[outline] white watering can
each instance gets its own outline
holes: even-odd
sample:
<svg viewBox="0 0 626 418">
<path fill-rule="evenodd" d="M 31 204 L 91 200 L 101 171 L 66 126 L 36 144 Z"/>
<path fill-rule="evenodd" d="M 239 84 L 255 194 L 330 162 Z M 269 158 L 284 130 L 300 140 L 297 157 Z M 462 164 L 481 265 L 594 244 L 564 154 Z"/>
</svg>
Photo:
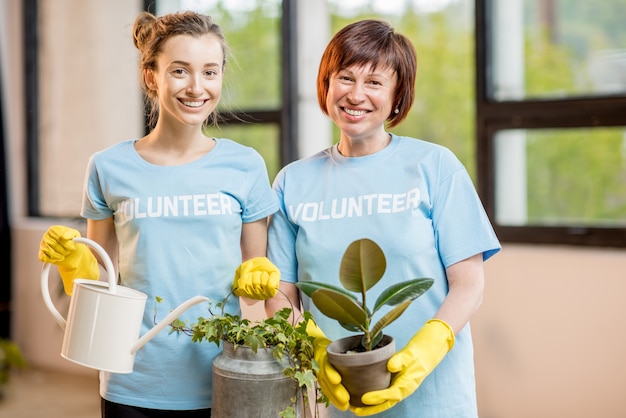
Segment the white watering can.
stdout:
<svg viewBox="0 0 626 418">
<path fill-rule="evenodd" d="M 104 263 L 108 278 L 108 283 L 89 279 L 75 279 L 67 319 L 61 315 L 52 302 L 49 291 L 48 280 L 51 264 L 44 262 L 41 279 L 41 289 L 44 302 L 64 332 L 61 356 L 80 365 L 95 369 L 116 373 L 130 373 L 133 369 L 135 353 L 157 334 L 193 305 L 210 300 L 200 295 L 191 298 L 184 302 L 140 338 L 139 335 L 147 297 L 144 293 L 130 288 L 117 285 L 114 266 L 110 258 L 100 245 L 90 239 L 78 237 L 74 241 L 88 245 L 95 249 Z"/>
</svg>

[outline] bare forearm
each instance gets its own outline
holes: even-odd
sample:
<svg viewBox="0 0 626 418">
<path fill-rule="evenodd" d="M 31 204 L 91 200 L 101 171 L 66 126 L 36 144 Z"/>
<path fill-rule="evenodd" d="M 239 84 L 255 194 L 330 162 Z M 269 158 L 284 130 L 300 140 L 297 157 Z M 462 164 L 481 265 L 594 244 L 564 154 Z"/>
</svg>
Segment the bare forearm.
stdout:
<svg viewBox="0 0 626 418">
<path fill-rule="evenodd" d="M 483 267 L 482 254 L 478 254 L 474 256 L 448 267 L 447 271 L 449 286 L 449 292 L 436 314 L 435 317 L 444 321 L 449 325 L 456 334 L 468 323 L 471 317 L 475 314 L 482 304 L 484 287 L 484 272 Z"/>
<path fill-rule="evenodd" d="M 292 315 L 298 320 L 301 316 L 299 293 L 295 285 L 291 283 L 281 281 L 279 287 L 279 292 L 277 292 L 275 296 L 269 299 L 265 300 L 265 311 L 267 316 L 270 317 L 274 315 L 274 313 L 286 307 L 292 309 Z"/>
</svg>

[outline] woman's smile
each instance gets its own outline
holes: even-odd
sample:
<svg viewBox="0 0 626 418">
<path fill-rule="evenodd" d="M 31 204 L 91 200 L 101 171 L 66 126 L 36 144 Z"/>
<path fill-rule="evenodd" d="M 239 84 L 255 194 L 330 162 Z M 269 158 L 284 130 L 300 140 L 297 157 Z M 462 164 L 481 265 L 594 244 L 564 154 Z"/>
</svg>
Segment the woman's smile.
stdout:
<svg viewBox="0 0 626 418">
<path fill-rule="evenodd" d="M 368 111 L 366 110 L 353 109 L 345 107 L 341 108 L 348 114 L 356 117 L 365 115 Z"/>
<path fill-rule="evenodd" d="M 204 100 L 191 100 L 179 99 L 179 101 L 183 104 L 188 107 L 195 108 L 201 107 L 206 101 Z"/>
</svg>

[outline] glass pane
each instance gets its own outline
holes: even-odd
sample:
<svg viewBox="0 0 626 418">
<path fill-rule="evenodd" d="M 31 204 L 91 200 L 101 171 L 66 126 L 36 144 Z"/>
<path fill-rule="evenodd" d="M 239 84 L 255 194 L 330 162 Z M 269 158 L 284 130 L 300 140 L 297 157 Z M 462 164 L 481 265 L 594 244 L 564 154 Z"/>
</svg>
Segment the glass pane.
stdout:
<svg viewBox="0 0 626 418">
<path fill-rule="evenodd" d="M 495 137 L 496 223 L 507 226 L 579 226 L 602 227 L 626 227 L 626 127 L 606 128 L 518 130 L 501 131 Z"/>
<path fill-rule="evenodd" d="M 241 144 L 255 148 L 261 155 L 264 159 L 268 170 L 269 179 L 272 182 L 280 167 L 279 144 L 280 129 L 278 125 L 274 124 L 233 124 L 231 125 L 222 125 L 218 128 L 212 127 L 207 132 L 209 136 L 231 139 Z"/>
<path fill-rule="evenodd" d="M 491 67 L 493 71 L 491 98 L 497 100 L 520 100 L 532 98 L 557 98 L 579 96 L 600 96 L 626 93 L 626 25 L 623 20 L 626 15 L 626 0 L 589 1 L 585 0 L 491 0 L 491 46 Z"/>
<path fill-rule="evenodd" d="M 328 0 L 333 34 L 347 24 L 357 19 L 371 17 L 385 19 L 399 32 L 408 36 L 416 47 L 418 59 L 418 71 L 415 90 L 415 102 L 406 120 L 391 130 L 395 134 L 409 136 L 444 145 L 453 151 L 466 167 L 474 179 L 476 170 L 475 143 L 474 62 L 474 1 L 467 0 Z M 336 128 L 334 138 L 338 139 Z"/>
<path fill-rule="evenodd" d="M 281 48 L 280 33 L 281 17 L 281 0 L 158 0 L 157 5 L 157 15 L 183 10 L 194 10 L 210 15 L 222 29 L 231 51 L 225 74 L 223 95 L 219 108 L 237 111 L 242 109 L 251 110 L 266 110 L 279 108 L 281 101 L 280 70 Z"/>
</svg>

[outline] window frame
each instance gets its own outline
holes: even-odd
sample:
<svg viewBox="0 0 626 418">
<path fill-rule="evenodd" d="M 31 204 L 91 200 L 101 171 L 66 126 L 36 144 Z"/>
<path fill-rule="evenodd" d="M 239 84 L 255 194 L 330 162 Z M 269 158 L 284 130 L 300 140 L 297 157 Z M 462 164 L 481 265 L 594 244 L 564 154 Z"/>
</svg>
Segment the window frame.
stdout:
<svg viewBox="0 0 626 418">
<path fill-rule="evenodd" d="M 509 226 L 497 224 L 495 214 L 495 164 L 494 137 L 499 130 L 516 129 L 561 128 L 589 128 L 626 126 L 626 95 L 620 95 L 541 100 L 501 101 L 490 100 L 489 80 L 492 75 L 489 59 L 493 39 L 490 26 L 492 0 L 476 0 L 475 7 L 476 49 L 475 47 L 476 96 L 477 190 L 501 242 L 523 243 L 558 244 L 582 246 L 615 247 L 626 247 L 626 228 L 603 228 L 584 225 L 552 226 Z"/>
<path fill-rule="evenodd" d="M 38 163 L 40 154 L 39 139 L 39 97 L 38 92 L 39 88 L 38 71 L 39 60 L 38 55 L 39 51 L 38 10 L 38 0 L 23 0 L 23 25 L 24 37 L 23 42 L 25 78 L 24 84 L 25 104 L 26 171 L 26 194 L 27 200 L 26 204 L 28 216 L 40 216 L 40 188 Z"/>
</svg>

